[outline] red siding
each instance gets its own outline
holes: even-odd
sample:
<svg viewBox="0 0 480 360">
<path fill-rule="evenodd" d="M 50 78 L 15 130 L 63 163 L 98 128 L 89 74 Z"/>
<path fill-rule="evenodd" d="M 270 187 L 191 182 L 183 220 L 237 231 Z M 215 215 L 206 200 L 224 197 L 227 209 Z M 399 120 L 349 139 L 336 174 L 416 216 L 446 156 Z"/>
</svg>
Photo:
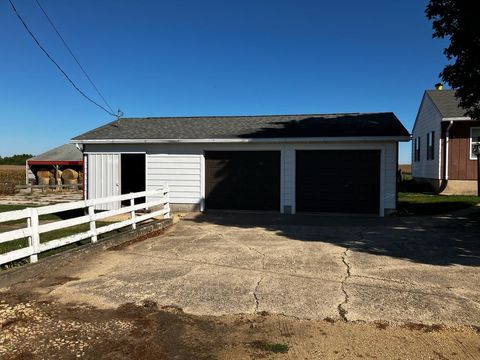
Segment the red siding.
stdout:
<svg viewBox="0 0 480 360">
<path fill-rule="evenodd" d="M 470 127 L 480 127 L 480 122 L 475 121 L 469 122 L 458 121 L 453 124 L 450 130 L 449 153 L 449 179 L 456 180 L 477 180 L 477 160 L 470 160 Z"/>
</svg>

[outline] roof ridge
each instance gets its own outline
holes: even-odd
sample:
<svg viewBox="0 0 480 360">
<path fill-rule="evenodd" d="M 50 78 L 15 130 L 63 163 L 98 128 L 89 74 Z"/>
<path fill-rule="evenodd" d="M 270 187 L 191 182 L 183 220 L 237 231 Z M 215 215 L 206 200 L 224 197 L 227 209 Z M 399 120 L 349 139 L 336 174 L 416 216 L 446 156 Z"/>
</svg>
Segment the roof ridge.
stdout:
<svg viewBox="0 0 480 360">
<path fill-rule="evenodd" d="M 384 114 L 389 114 L 393 112 L 384 111 L 386 112 L 355 112 L 333 113 L 315 113 L 293 114 L 272 114 L 264 115 L 260 114 L 250 115 L 211 115 L 197 116 L 199 115 L 191 116 L 165 116 L 133 117 L 123 117 L 118 120 L 130 120 L 151 119 L 185 119 L 208 118 L 256 118 L 260 117 L 264 118 L 269 117 L 276 117 L 299 116 L 322 116 L 345 115 L 361 115 Z M 117 120 L 115 120 L 109 123 L 115 123 Z"/>
</svg>

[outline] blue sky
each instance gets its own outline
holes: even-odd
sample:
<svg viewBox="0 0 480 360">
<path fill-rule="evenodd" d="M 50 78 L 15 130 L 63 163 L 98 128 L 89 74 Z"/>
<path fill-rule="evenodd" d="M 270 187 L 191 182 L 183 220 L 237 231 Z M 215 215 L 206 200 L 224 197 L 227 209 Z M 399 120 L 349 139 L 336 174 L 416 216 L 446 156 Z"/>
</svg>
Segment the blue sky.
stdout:
<svg viewBox="0 0 480 360">
<path fill-rule="evenodd" d="M 307 1 L 265 0 L 219 1 L 203 0 L 151 1 L 87 0 L 79 1 L 39 0 L 62 34 L 114 109 L 121 108 L 127 116 L 235 115 L 393 111 L 410 131 L 424 90 L 438 82 L 438 74 L 446 63 L 442 50 L 446 42 L 432 39 L 431 25 L 423 14 L 427 1 L 368 0 Z M 5 0 L 0 5 L 0 156 L 18 153 L 39 153 L 66 142 L 74 136 L 110 121 L 110 117 L 78 95 L 31 40 Z M 16 6 L 42 43 L 82 89 L 97 100 L 101 101 L 58 39 L 34 1 L 15 0 Z M 401 145 L 400 163 L 410 163 L 410 144 Z"/>
</svg>

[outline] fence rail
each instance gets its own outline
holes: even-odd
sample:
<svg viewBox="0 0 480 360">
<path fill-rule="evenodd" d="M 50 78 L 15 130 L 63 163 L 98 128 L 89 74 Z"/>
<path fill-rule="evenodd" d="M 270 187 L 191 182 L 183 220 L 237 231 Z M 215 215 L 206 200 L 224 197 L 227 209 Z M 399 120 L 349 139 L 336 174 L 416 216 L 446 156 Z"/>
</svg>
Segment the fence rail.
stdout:
<svg viewBox="0 0 480 360">
<path fill-rule="evenodd" d="M 133 193 L 117 196 L 59 204 L 0 213 L 0 223 L 25 219 L 27 224 L 25 228 L 18 229 L 0 233 L 0 244 L 21 239 L 28 238 L 28 246 L 0 254 L 0 265 L 29 256 L 31 262 L 36 262 L 38 258 L 38 253 L 90 238 L 92 243 L 96 243 L 98 235 L 128 226 L 135 229 L 138 223 L 159 216 L 166 218 L 170 217 L 169 191 L 167 187 L 158 190 Z M 45 242 L 40 242 L 40 234 L 89 223 L 89 230 Z M 84 209 L 84 215 L 64 220 L 40 224 L 39 216 L 80 209 Z M 95 206 L 108 203 L 129 201 L 129 205 L 116 210 L 110 210 L 95 213 Z M 129 219 L 117 222 L 97 228 L 96 221 L 123 214 L 129 214 Z M 148 210 L 156 207 L 160 208 L 140 215 L 136 213 L 141 210 Z M 145 202 L 135 205 L 135 199 L 145 198 Z M 148 197 L 156 198 L 151 201 L 146 201 Z"/>
</svg>

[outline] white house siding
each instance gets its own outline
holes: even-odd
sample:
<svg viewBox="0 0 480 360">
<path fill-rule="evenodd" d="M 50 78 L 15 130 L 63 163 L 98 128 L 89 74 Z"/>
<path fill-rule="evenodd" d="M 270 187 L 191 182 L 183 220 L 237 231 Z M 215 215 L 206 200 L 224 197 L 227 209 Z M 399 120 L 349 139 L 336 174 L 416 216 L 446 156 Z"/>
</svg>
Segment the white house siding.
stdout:
<svg viewBox="0 0 480 360">
<path fill-rule="evenodd" d="M 281 206 L 279 211 L 283 211 L 286 207 L 290 207 L 291 211 L 295 213 L 295 150 L 302 150 L 381 150 L 381 216 L 385 209 L 395 209 L 396 203 L 396 173 L 397 165 L 396 142 L 344 142 L 340 143 L 328 142 L 321 143 L 291 143 L 287 144 L 275 143 L 254 143 L 228 144 L 224 143 L 194 144 L 144 144 L 124 145 L 120 144 L 96 145 L 85 145 L 85 152 L 114 152 L 118 153 L 139 152 L 146 152 L 146 190 L 153 190 L 167 183 L 170 188 L 170 199 L 173 204 L 198 204 L 202 210 L 205 190 L 204 175 L 204 151 L 247 151 L 272 150 L 281 151 Z"/>
<path fill-rule="evenodd" d="M 440 164 L 441 152 L 440 148 L 441 140 L 441 123 L 442 117 L 428 95 L 425 94 L 422 101 L 413 130 L 412 155 L 412 176 L 416 178 L 435 179 L 440 179 Z M 433 160 L 427 160 L 427 134 L 432 131 L 435 131 L 435 155 Z M 414 161 L 414 138 L 421 137 L 420 146 L 420 161 Z"/>
<path fill-rule="evenodd" d="M 170 190 L 170 200 L 172 203 L 185 204 L 200 204 L 202 199 L 202 172 L 201 167 L 202 159 L 202 155 L 198 154 L 147 154 L 147 190 L 153 190 L 168 185 Z"/>
</svg>

